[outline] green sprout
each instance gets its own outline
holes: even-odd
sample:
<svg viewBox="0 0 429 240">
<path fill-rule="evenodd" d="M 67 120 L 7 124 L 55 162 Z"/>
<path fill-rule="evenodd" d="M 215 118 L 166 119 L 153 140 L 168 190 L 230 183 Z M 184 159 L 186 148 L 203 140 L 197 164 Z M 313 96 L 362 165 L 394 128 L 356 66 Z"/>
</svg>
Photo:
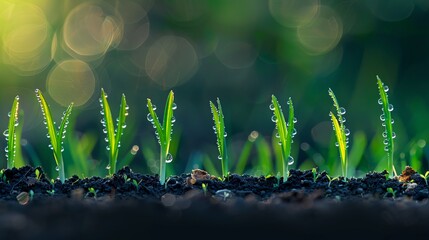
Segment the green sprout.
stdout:
<svg viewBox="0 0 429 240">
<path fill-rule="evenodd" d="M 151 99 L 147 98 L 147 105 L 149 112 L 147 116 L 148 121 L 152 123 L 153 127 L 155 130 L 155 134 L 159 144 L 160 144 L 160 166 L 159 170 L 160 172 L 159 176 L 161 185 L 165 184 L 166 172 L 166 163 L 172 163 L 173 157 L 169 151 L 174 122 L 176 121 L 173 115 L 173 111 L 178 107 L 174 102 L 174 95 L 173 91 L 170 91 L 165 104 L 164 112 L 163 125 L 159 122 L 158 116 L 155 111 L 156 107 L 153 103 L 152 105 Z"/>
<path fill-rule="evenodd" d="M 328 113 L 331 118 L 337 141 L 335 145 L 338 147 L 341 161 L 342 172 L 342 176 L 347 177 L 348 157 L 347 151 L 349 140 L 348 136 L 350 135 L 350 130 L 345 127 L 344 122 L 346 121 L 343 115 L 347 112 L 343 107 L 340 107 L 333 91 L 329 88 L 328 92 L 331 97 L 333 101 L 333 104 L 336 110 L 338 118 L 332 112 Z"/>
<path fill-rule="evenodd" d="M 423 175 L 424 174 L 420 174 L 420 178 L 421 176 L 424 180 L 426 184 L 427 185 L 428 185 L 429 171 L 425 171 L 427 172 Z"/>
<path fill-rule="evenodd" d="M 317 174 L 317 169 L 316 168 L 312 168 L 313 182 L 316 182 L 318 177 Z"/>
<path fill-rule="evenodd" d="M 47 138 L 49 138 L 51 142 L 49 146 L 53 151 L 54 157 L 56 164 L 56 169 L 59 173 L 59 179 L 63 184 L 65 180 L 64 163 L 62 153 L 64 151 L 63 144 L 63 140 L 65 137 L 66 129 L 69 122 L 68 120 L 72 110 L 73 104 L 72 102 L 63 114 L 59 128 L 58 126 L 58 131 L 54 130 L 56 129 L 55 123 L 52 118 L 51 112 L 49 106 L 46 102 L 40 90 L 36 89 L 35 91 L 37 99 L 40 104 L 44 119 L 44 123 L 48 131 Z"/>
<path fill-rule="evenodd" d="M 227 151 L 226 140 L 227 134 L 225 130 L 224 120 L 224 116 L 222 110 L 221 104 L 219 98 L 217 98 L 217 103 L 218 107 L 216 107 L 210 100 L 210 106 L 213 117 L 214 123 L 213 129 L 217 137 L 217 145 L 219 153 L 218 159 L 221 160 L 222 171 L 222 175 L 224 178 L 228 175 L 229 171 L 228 167 L 229 163 L 228 162 L 228 155 Z"/>
<path fill-rule="evenodd" d="M 18 126 L 18 118 L 19 100 L 19 96 L 16 96 L 13 102 L 11 110 L 8 115 L 9 115 L 9 120 L 8 129 L 3 132 L 4 137 L 5 136 L 7 143 L 7 145 L 5 149 L 7 161 L 7 168 L 11 169 L 11 168 L 15 167 L 15 157 L 17 145 L 16 143 L 17 141 L 16 127 Z"/>
<path fill-rule="evenodd" d="M 389 104 L 387 91 L 389 90 L 388 86 L 383 83 L 377 75 L 377 81 L 380 97 L 378 101 L 379 104 L 382 105 L 382 113 L 380 116 L 380 120 L 382 121 L 382 125 L 386 130 L 382 133 L 384 141 L 383 142 L 385 146 L 384 149 L 387 154 L 387 170 L 391 176 L 393 173 L 396 177 L 397 175 L 393 162 L 394 142 L 393 140 L 396 136 L 395 132 L 393 132 L 393 125 L 394 121 L 390 113 L 393 111 L 393 105 Z"/>
<path fill-rule="evenodd" d="M 91 187 L 88 188 L 88 194 L 87 192 L 86 197 L 89 197 L 89 195 L 92 195 L 94 199 L 97 198 L 98 189 L 97 191 L 95 188 Z"/>
<path fill-rule="evenodd" d="M 388 187 L 390 188 L 386 188 L 386 192 L 384 196 L 385 197 L 386 197 L 390 194 L 394 199 L 396 196 L 396 192 L 398 191 L 394 190 L 392 189 L 394 188 Z"/>
<path fill-rule="evenodd" d="M 274 114 L 271 119 L 275 123 L 277 131 L 276 136 L 279 140 L 278 144 L 281 146 L 282 160 L 282 169 L 283 167 L 282 176 L 284 181 L 288 178 L 289 172 L 288 167 L 294 163 L 294 159 L 291 155 L 291 143 L 293 142 L 292 138 L 296 135 L 296 130 L 294 126 L 297 121 L 294 115 L 294 109 L 293 104 L 291 98 L 288 99 L 287 103 L 289 106 L 289 118 L 287 124 L 282 110 L 282 109 L 276 97 L 272 94 L 272 102 L 269 107 L 273 112 Z"/>
<path fill-rule="evenodd" d="M 208 188 L 207 190 L 208 186 L 208 182 L 207 184 L 203 183 L 202 184 L 202 189 L 205 197 L 206 195 L 207 197 L 207 192 Z"/>
<path fill-rule="evenodd" d="M 107 95 L 103 89 L 101 89 L 101 98 L 99 99 L 102 110 L 100 112 L 103 117 L 101 121 L 103 128 L 103 132 L 108 136 L 104 139 L 107 143 L 106 149 L 109 151 L 109 163 L 106 168 L 109 172 L 109 175 L 113 175 L 116 171 L 117 160 L 120 146 L 121 146 L 121 138 L 123 134 L 123 130 L 126 128 L 126 124 L 125 120 L 128 115 L 128 110 L 129 108 L 126 103 L 126 99 L 124 94 L 122 94 L 119 115 L 117 119 L 117 125 L 115 129 L 109 104 L 107 100 Z"/>
</svg>

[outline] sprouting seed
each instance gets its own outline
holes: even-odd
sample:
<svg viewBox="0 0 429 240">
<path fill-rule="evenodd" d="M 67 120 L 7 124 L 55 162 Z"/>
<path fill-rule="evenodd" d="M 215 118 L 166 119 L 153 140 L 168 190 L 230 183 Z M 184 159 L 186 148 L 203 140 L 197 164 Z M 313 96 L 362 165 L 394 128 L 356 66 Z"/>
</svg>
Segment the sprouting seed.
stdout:
<svg viewBox="0 0 429 240">
<path fill-rule="evenodd" d="M 105 139 L 107 143 L 106 149 L 109 153 L 109 175 L 113 175 L 116 171 L 117 160 L 119 152 L 120 145 L 120 141 L 123 134 L 123 131 L 126 126 L 125 120 L 128 113 L 128 107 L 126 101 L 125 95 L 122 93 L 120 108 L 118 116 L 116 128 L 114 126 L 111 110 L 107 99 L 107 95 L 103 89 L 101 89 L 101 99 L 100 103 L 103 113 L 101 122 L 103 126 L 103 132 L 107 135 Z"/>
<path fill-rule="evenodd" d="M 227 135 L 225 131 L 224 118 L 224 117 L 221 104 L 219 98 L 217 98 L 217 108 L 213 102 L 209 102 L 214 122 L 214 127 L 217 141 L 216 141 L 219 153 L 218 159 L 221 160 L 222 171 L 222 175 L 223 177 L 227 177 L 229 170 L 228 155 L 226 141 L 226 137 Z"/>
<path fill-rule="evenodd" d="M 389 89 L 387 85 L 384 84 L 378 76 L 376 76 L 377 80 L 377 83 L 379 91 L 380 98 L 379 103 L 382 102 L 382 114 L 380 117 L 384 130 L 382 134 L 384 140 L 383 141 L 385 145 L 385 150 L 387 154 L 387 170 L 391 176 L 395 175 L 396 176 L 397 174 L 393 163 L 394 143 L 393 139 L 397 136 L 393 131 L 393 123 L 391 113 L 393 110 L 393 105 L 389 103 L 388 97 L 387 93 Z"/>
<path fill-rule="evenodd" d="M 338 147 L 341 161 L 342 173 L 343 177 L 347 177 L 348 153 L 347 155 L 348 140 L 347 136 L 350 136 L 350 131 L 345 127 L 344 122 L 344 116 L 345 112 L 346 112 L 344 108 L 339 106 L 337 99 L 333 91 L 329 88 L 328 92 L 331 97 L 333 101 L 333 105 L 337 112 L 337 118 L 331 111 L 329 115 L 331 118 L 337 141 L 335 145 Z"/>
<path fill-rule="evenodd" d="M 56 130 L 55 123 L 52 118 L 51 112 L 49 106 L 46 102 L 44 97 L 42 93 L 38 88 L 35 92 L 38 101 L 41 107 L 42 112 L 44 117 L 44 122 L 48 131 L 50 143 L 49 147 L 53 150 L 54 157 L 56 164 L 56 168 L 58 168 L 59 174 L 59 179 L 63 184 L 65 180 L 64 163 L 62 154 L 63 150 L 63 143 L 61 140 L 65 134 L 65 130 L 68 124 L 68 119 L 72 111 L 73 103 L 70 104 L 66 110 L 61 122 L 59 126 L 57 132 Z"/>
<path fill-rule="evenodd" d="M 147 105 L 149 112 L 147 116 L 148 121 L 152 123 L 157 138 L 160 145 L 161 150 L 160 159 L 160 165 L 159 172 L 160 170 L 159 178 L 162 185 L 165 183 L 166 173 L 166 163 L 172 162 L 173 158 L 169 151 L 173 126 L 173 124 L 175 121 L 173 114 L 173 110 L 177 109 L 177 105 L 175 105 L 174 100 L 174 94 L 171 90 L 166 101 L 163 122 L 163 126 L 159 121 L 152 103 L 151 99 L 147 98 Z"/>
<path fill-rule="evenodd" d="M 289 169 L 288 171 L 289 166 L 295 163 L 291 155 L 290 157 L 291 151 L 292 138 L 296 135 L 296 130 L 294 127 L 296 120 L 294 113 L 294 109 L 293 104 L 291 98 L 288 99 L 287 103 L 289 107 L 289 115 L 288 122 L 286 122 L 283 112 L 279 103 L 276 97 L 272 94 L 271 104 L 273 105 L 272 110 L 274 114 L 273 116 L 276 121 L 274 121 L 276 126 L 277 132 L 276 137 L 278 133 L 279 139 L 278 145 L 280 145 L 282 156 L 281 161 L 282 159 L 281 165 L 283 169 L 281 173 L 285 182 L 289 175 Z"/>
</svg>

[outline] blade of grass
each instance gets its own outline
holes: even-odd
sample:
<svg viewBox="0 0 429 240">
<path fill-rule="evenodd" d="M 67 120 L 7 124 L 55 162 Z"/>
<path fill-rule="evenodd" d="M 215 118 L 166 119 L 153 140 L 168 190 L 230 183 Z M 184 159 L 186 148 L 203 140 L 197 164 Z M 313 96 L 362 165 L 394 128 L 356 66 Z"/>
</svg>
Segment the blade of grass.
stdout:
<svg viewBox="0 0 429 240">
<path fill-rule="evenodd" d="M 225 131 L 224 120 L 224 116 L 222 110 L 221 104 L 219 98 L 217 98 L 217 103 L 218 107 L 215 106 L 211 101 L 209 102 L 214 122 L 214 128 L 217 139 L 217 143 L 219 154 L 218 159 L 221 160 L 222 172 L 222 177 L 224 178 L 228 176 L 229 171 L 228 164 L 229 166 L 228 160 L 228 156 L 226 142 L 226 137 L 227 135 Z"/>
<path fill-rule="evenodd" d="M 285 182 L 288 177 L 289 173 L 288 166 L 293 164 L 294 160 L 291 154 L 291 147 L 292 139 L 296 133 L 294 126 L 296 120 L 294 116 L 294 112 L 293 103 L 290 97 L 287 103 L 289 106 L 289 118 L 287 124 L 285 118 L 280 105 L 276 97 L 272 94 L 272 100 L 270 106 L 270 110 L 272 110 L 274 114 L 271 119 L 276 125 L 277 132 L 276 136 L 279 140 L 278 144 L 281 146 L 282 158 L 282 168 L 283 166 L 282 175 Z"/>
<path fill-rule="evenodd" d="M 159 172 L 161 186 L 165 183 L 166 175 L 166 163 L 172 162 L 173 158 L 169 151 L 171 139 L 173 123 L 176 121 L 173 115 L 173 111 L 177 108 L 174 102 L 174 95 L 173 91 L 170 91 L 169 95 L 168 95 L 164 109 L 163 125 L 160 124 L 157 114 L 155 112 L 156 106 L 152 104 L 151 99 L 147 98 L 147 105 L 149 112 L 147 116 L 148 121 L 151 122 L 155 129 L 155 133 L 158 139 L 158 143 L 160 144 L 160 174 Z"/>
<path fill-rule="evenodd" d="M 107 95 L 102 87 L 100 102 L 102 110 L 101 111 L 103 118 L 101 122 L 104 128 L 103 130 L 107 135 L 106 141 L 107 139 L 108 144 L 106 148 L 109 152 L 109 163 L 106 168 L 109 172 L 109 175 L 113 175 L 116 171 L 117 161 L 119 150 L 121 146 L 121 139 L 123 134 L 123 130 L 126 126 L 125 120 L 128 115 L 128 107 L 126 103 L 126 99 L 124 94 L 122 94 L 121 102 L 117 122 L 116 129 L 114 126 L 111 110 L 109 104 L 107 100 Z"/>
<path fill-rule="evenodd" d="M 19 100 L 19 96 L 16 96 L 13 102 L 11 110 L 9 113 L 9 120 L 8 129 L 3 133 L 5 137 L 7 142 L 7 146 L 5 150 L 6 151 L 7 163 L 7 168 L 10 169 L 14 167 L 15 167 L 15 159 L 17 140 L 16 128 L 18 125 L 18 118 Z"/>
<path fill-rule="evenodd" d="M 65 135 L 69 117 L 71 113 L 73 107 L 73 103 L 71 103 L 63 114 L 61 123 L 57 131 L 54 129 L 56 128 L 55 123 L 52 118 L 51 112 L 49 106 L 46 101 L 42 93 L 39 89 L 36 89 L 36 96 L 41 107 L 44 118 L 44 122 L 46 126 L 48 131 L 48 135 L 47 135 L 51 142 L 51 148 L 54 154 L 54 158 L 57 166 L 56 169 L 59 173 L 60 182 L 64 183 L 65 179 L 64 164 L 62 153 L 64 151 L 63 144 L 63 138 L 65 138 Z"/>
<path fill-rule="evenodd" d="M 338 120 L 332 112 L 328 113 L 331 118 L 337 141 L 336 145 L 338 148 L 341 161 L 342 171 L 342 176 L 347 177 L 348 160 L 348 156 L 347 151 L 349 141 L 348 136 L 351 132 L 344 126 L 345 119 L 343 116 L 346 112 L 344 108 L 340 107 L 340 106 L 334 93 L 330 88 L 328 92 L 333 101 L 333 104 L 336 110 L 338 118 Z"/>
<path fill-rule="evenodd" d="M 397 176 L 393 163 L 394 143 L 393 139 L 397 136 L 393 131 L 393 120 L 391 114 L 393 110 L 393 105 L 389 103 L 387 91 L 388 93 L 389 87 L 382 82 L 377 74 L 377 82 L 380 98 L 378 102 L 382 107 L 382 114 L 379 119 L 382 121 L 382 125 L 385 129 L 383 136 L 385 148 L 384 148 L 387 154 L 387 170 L 391 176 Z"/>
</svg>

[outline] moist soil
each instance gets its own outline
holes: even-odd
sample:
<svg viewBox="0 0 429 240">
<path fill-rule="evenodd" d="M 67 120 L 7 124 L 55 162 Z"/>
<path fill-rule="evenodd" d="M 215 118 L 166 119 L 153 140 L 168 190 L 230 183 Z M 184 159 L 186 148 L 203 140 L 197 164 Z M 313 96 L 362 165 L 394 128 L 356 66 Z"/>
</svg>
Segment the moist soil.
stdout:
<svg viewBox="0 0 429 240">
<path fill-rule="evenodd" d="M 429 189 L 425 180 L 408 166 L 398 178 L 387 178 L 387 172 L 368 172 L 364 178 L 342 178 L 330 179 L 325 171 L 314 175 L 312 171 L 290 170 L 290 175 L 285 183 L 282 178 L 230 174 L 224 181 L 198 169 L 167 179 L 166 184 L 160 185 L 158 175 L 146 175 L 133 172 L 129 167 L 124 167 L 111 177 L 94 177 L 81 179 L 74 175 L 63 183 L 57 181 L 53 182 L 46 177 L 42 169 L 26 166 L 18 169 L 6 169 L 0 179 L 0 239 L 125 239 L 133 237 L 144 239 L 190 238 L 195 239 L 229 239 L 233 237 L 256 239 L 272 237 L 308 239 L 306 238 L 343 238 L 352 239 L 377 238 L 386 239 L 413 238 L 417 236 L 427 236 L 429 220 Z"/>
</svg>

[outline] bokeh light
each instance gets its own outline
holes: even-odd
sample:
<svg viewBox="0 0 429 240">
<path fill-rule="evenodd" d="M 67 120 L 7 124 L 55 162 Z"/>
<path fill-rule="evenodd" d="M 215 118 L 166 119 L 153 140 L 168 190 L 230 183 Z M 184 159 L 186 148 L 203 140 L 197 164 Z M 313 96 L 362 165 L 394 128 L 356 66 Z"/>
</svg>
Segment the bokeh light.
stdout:
<svg viewBox="0 0 429 240">
<path fill-rule="evenodd" d="M 115 47 L 119 44 L 122 38 L 123 30 L 123 22 L 121 16 L 109 5 L 107 3 L 101 4 L 102 2 L 97 4 L 89 2 L 90 3 L 84 3 L 76 7 L 70 12 L 65 20 L 63 28 L 63 39 L 66 45 L 76 57 L 88 60 L 97 59 L 103 56 L 110 48 Z"/>
<path fill-rule="evenodd" d="M 146 56 L 145 65 L 146 72 L 151 79 L 164 88 L 169 88 L 180 85 L 189 80 L 194 75 L 198 68 L 198 58 L 195 50 L 188 40 L 182 37 L 174 36 L 164 36 L 155 41 L 150 48 Z"/>
<path fill-rule="evenodd" d="M 384 21 L 390 22 L 394 22 L 403 20 L 409 17 L 413 11 L 415 6 L 414 1 L 404 0 L 373 0 L 371 1 L 367 1 L 367 4 L 372 13 L 379 18 Z"/>
<path fill-rule="evenodd" d="M 68 106 L 72 101 L 76 107 L 83 105 L 93 96 L 96 83 L 94 74 L 89 65 L 83 61 L 77 60 L 67 60 L 69 61 L 64 61 L 56 65 L 50 72 L 46 84 L 49 95 L 59 104 L 63 106 Z"/>
<path fill-rule="evenodd" d="M 245 68 L 250 67 L 255 61 L 258 56 L 258 51 L 252 44 L 240 39 L 221 39 L 219 42 L 215 51 L 215 54 L 221 63 L 225 65 L 226 67 L 234 69 Z"/>
<path fill-rule="evenodd" d="M 5 20 L 8 24 L 4 28 L 2 32 L 3 50 L 3 61 L 15 67 L 19 74 L 24 75 L 33 75 L 38 73 L 46 67 L 51 60 L 50 47 L 50 26 L 42 9 L 34 4 L 26 3 L 18 3 L 12 7 L 4 14 Z"/>
<path fill-rule="evenodd" d="M 310 22 L 318 13 L 320 6 L 320 0 L 269 0 L 269 8 L 270 12 L 276 21 L 280 24 L 286 27 L 298 27 L 306 24 Z"/>
<path fill-rule="evenodd" d="M 300 42 L 305 49 L 311 54 L 317 55 L 325 53 L 331 50 L 336 47 L 340 40 L 342 36 L 342 24 L 341 20 L 334 11 L 330 8 L 324 6 L 321 7 L 318 15 L 309 23 L 305 25 L 298 27 L 297 31 L 297 35 Z"/>
</svg>

